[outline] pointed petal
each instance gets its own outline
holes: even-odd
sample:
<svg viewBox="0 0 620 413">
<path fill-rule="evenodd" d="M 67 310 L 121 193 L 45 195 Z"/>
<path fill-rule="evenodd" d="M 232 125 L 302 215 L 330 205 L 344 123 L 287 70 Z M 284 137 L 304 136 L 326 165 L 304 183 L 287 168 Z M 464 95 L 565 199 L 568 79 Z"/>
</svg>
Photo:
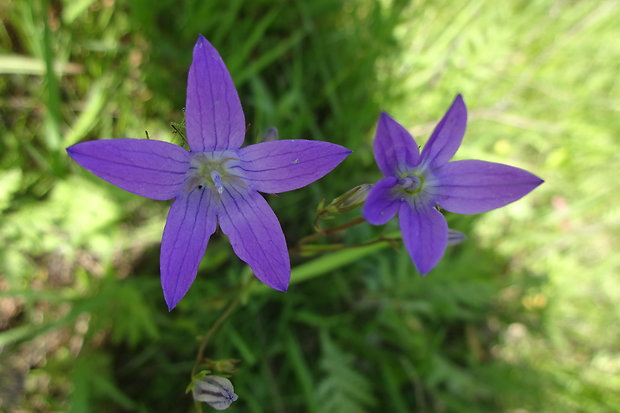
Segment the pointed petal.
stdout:
<svg viewBox="0 0 620 413">
<path fill-rule="evenodd" d="M 381 225 L 387 223 L 397 213 L 402 202 L 399 198 L 395 198 L 391 193 L 392 188 L 397 184 L 398 179 L 394 177 L 387 177 L 378 181 L 372 188 L 362 210 L 363 217 L 370 223 L 374 225 Z"/>
<path fill-rule="evenodd" d="M 389 176 L 393 176 L 398 175 L 400 170 L 405 166 L 414 166 L 418 164 L 419 160 L 419 150 L 416 141 L 407 130 L 392 118 L 387 113 L 383 112 L 380 116 L 378 121 L 373 148 L 375 159 L 379 168 L 384 175 Z"/>
<path fill-rule="evenodd" d="M 178 146 L 165 142 L 153 140 L 127 139 L 112 139 L 85 142 L 76 144 L 66 149 L 70 157 L 84 168 L 110 183 L 135 194 L 157 200 L 164 200 L 176 197 L 179 191 L 189 165 L 189 152 Z"/>
<path fill-rule="evenodd" d="M 229 73 L 217 50 L 200 34 L 193 51 L 193 60 L 189 70 L 185 113 L 186 117 L 186 130 L 189 146 L 193 152 L 201 152 L 239 148 L 243 142 L 245 133 L 245 122 L 243 112 L 236 89 Z"/>
<path fill-rule="evenodd" d="M 467 121 L 467 109 L 460 93 L 456 97 L 450 107 L 434 130 L 429 140 L 422 151 L 422 158 L 425 163 L 429 163 L 434 167 L 438 167 L 449 161 L 457 151 L 461 144 L 465 132 Z"/>
<path fill-rule="evenodd" d="M 449 211 L 462 214 L 472 214 L 484 212 L 504 206 L 519 199 L 541 184 L 543 180 L 532 174 L 522 169 L 502 164 L 475 160 L 464 160 L 451 162 L 438 169 L 436 175 L 440 185 L 436 188 L 437 194 L 437 203 L 443 208 Z"/>
<path fill-rule="evenodd" d="M 269 193 L 279 193 L 301 188 L 313 182 L 327 174 L 352 152 L 348 149 L 328 142 L 303 140 L 281 140 L 250 145 L 239 150 L 241 164 L 236 167 L 241 169 L 246 180 L 258 191 Z"/>
<path fill-rule="evenodd" d="M 173 203 L 169 212 L 162 238 L 160 262 L 161 282 L 164 295 L 168 307 L 171 311 L 188 291 L 196 276 L 199 264 L 206 250 L 209 239 L 216 229 L 216 212 L 212 193 L 208 190 L 197 190 L 179 196 Z"/>
<path fill-rule="evenodd" d="M 448 228 L 447 223 L 443 215 L 429 204 L 421 203 L 412 206 L 407 203 L 402 203 L 399 213 L 399 217 L 402 236 L 405 245 L 418 271 L 423 275 L 427 273 L 439 262 L 443 255 L 447 246 L 448 238 Z"/>
<path fill-rule="evenodd" d="M 467 237 L 465 234 L 459 231 L 451 229 L 449 229 L 448 232 L 448 237 L 447 246 L 452 246 L 457 245 L 463 242 Z"/>
<path fill-rule="evenodd" d="M 257 278 L 267 285 L 279 291 L 286 291 L 290 278 L 290 261 L 285 238 L 278 219 L 266 201 L 258 192 L 240 190 L 227 186 L 221 196 L 222 204 L 218 212 L 218 219 L 221 229 L 229 238 L 233 249 L 237 256 L 251 267 Z"/>
</svg>

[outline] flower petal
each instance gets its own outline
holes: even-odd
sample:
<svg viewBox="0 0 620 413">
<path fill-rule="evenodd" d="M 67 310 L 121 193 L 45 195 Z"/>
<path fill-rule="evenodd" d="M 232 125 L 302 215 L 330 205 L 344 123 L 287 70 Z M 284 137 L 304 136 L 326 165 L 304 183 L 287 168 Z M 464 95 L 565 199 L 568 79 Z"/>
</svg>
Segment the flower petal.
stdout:
<svg viewBox="0 0 620 413">
<path fill-rule="evenodd" d="M 457 151 L 461 144 L 465 132 L 467 121 L 467 109 L 460 93 L 456 97 L 448 110 L 435 128 L 429 140 L 423 149 L 422 154 L 423 162 L 428 163 L 434 167 L 438 167 L 449 161 Z"/>
<path fill-rule="evenodd" d="M 429 204 L 425 203 L 416 203 L 413 206 L 407 203 L 402 203 L 399 213 L 400 226 L 403 240 L 406 247 L 418 271 L 423 275 L 427 273 L 439 262 L 443 255 L 447 246 L 448 238 L 448 228 L 446 220 L 442 214 Z"/>
<path fill-rule="evenodd" d="M 257 191 L 269 193 L 279 193 L 301 188 L 313 182 L 327 174 L 351 153 L 349 149 L 327 142 L 296 139 L 298 140 L 283 140 L 259 143 L 245 147 L 239 150 L 241 164 L 236 167 L 242 169 L 244 177 Z"/>
<path fill-rule="evenodd" d="M 522 169 L 502 164 L 475 160 L 464 160 L 451 162 L 438 169 L 436 175 L 440 185 L 436 188 L 437 194 L 437 203 L 443 208 L 449 211 L 462 214 L 472 214 L 484 212 L 504 206 L 519 199 L 531 191 L 544 181 L 540 178 Z"/>
<path fill-rule="evenodd" d="M 189 152 L 178 146 L 165 142 L 153 140 L 127 139 L 113 139 L 84 142 L 76 144 L 66 149 L 70 157 L 79 164 L 99 177 L 125 190 L 144 197 L 159 200 L 164 200 L 176 197 L 182 184 L 189 165 Z"/>
<path fill-rule="evenodd" d="M 447 246 L 452 246 L 457 245 L 461 243 L 467 238 L 465 234 L 459 231 L 451 229 L 448 229 L 448 237 Z"/>
<path fill-rule="evenodd" d="M 395 198 L 391 193 L 392 188 L 398 183 L 398 179 L 394 177 L 387 177 L 378 181 L 372 188 L 362 210 L 363 217 L 370 223 L 374 225 L 381 225 L 387 223 L 397 213 L 402 202 L 399 198 Z"/>
<path fill-rule="evenodd" d="M 165 299 L 169 309 L 171 311 L 187 292 L 196 277 L 199 264 L 206 250 L 209 239 L 216 229 L 216 209 L 211 191 L 205 189 L 201 190 L 196 189 L 188 194 L 183 194 L 174 201 L 169 212 L 162 238 L 160 262 L 161 282 Z"/>
<path fill-rule="evenodd" d="M 279 222 L 276 216 L 266 201 L 258 192 L 241 190 L 227 186 L 221 196 L 222 204 L 218 212 L 218 219 L 221 229 L 229 238 L 234 251 L 240 259 L 249 264 L 257 278 L 267 285 L 279 291 L 286 291 L 290 278 L 290 261 L 284 235 Z"/>
<path fill-rule="evenodd" d="M 375 159 L 379 168 L 384 175 L 389 176 L 398 175 L 403 167 L 417 165 L 419 160 L 419 150 L 415 140 L 407 130 L 386 113 L 382 112 L 378 121 L 373 148 Z"/>
<path fill-rule="evenodd" d="M 236 89 L 229 73 L 217 50 L 201 35 L 194 46 L 193 55 L 193 60 L 189 70 L 185 113 L 186 117 L 186 132 L 189 145 L 193 152 L 201 152 L 239 148 L 243 142 L 245 133 L 245 122 L 243 112 Z"/>
</svg>

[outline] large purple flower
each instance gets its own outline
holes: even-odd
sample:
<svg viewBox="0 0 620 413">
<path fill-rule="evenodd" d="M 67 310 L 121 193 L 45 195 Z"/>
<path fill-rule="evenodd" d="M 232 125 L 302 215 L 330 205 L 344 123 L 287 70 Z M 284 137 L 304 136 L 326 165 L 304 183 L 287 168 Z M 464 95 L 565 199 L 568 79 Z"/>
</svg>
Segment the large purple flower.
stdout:
<svg viewBox="0 0 620 413">
<path fill-rule="evenodd" d="M 398 212 L 403 241 L 415 265 L 421 274 L 426 274 L 437 264 L 443 255 L 448 241 L 448 231 L 447 222 L 437 206 L 449 211 L 462 214 L 475 214 L 498 208 L 521 198 L 543 182 L 540 178 L 524 170 L 506 165 L 476 160 L 467 160 L 448 162 L 457 151 L 463 138 L 467 121 L 467 111 L 462 96 L 458 95 L 435 129 L 421 154 L 413 137 L 398 123 L 384 112 L 379 119 L 374 144 L 374 155 L 379 168 L 385 177 L 375 184 L 367 199 L 362 212 L 367 221 L 375 225 L 385 224 Z"/>
<path fill-rule="evenodd" d="M 243 111 L 231 77 L 217 50 L 201 35 L 193 49 L 193 60 L 189 70 L 186 105 L 186 130 L 190 151 L 166 142 L 150 140 L 122 139 L 102 140 L 80 143 L 67 148 L 69 155 L 79 164 L 101 178 L 127 191 L 156 200 L 175 199 L 169 212 L 162 239 L 160 263 L 162 289 L 169 309 L 174 308 L 188 290 L 196 276 L 199 263 L 206 250 L 209 238 L 215 231 L 217 223 L 229 238 L 233 249 L 240 259 L 249 264 L 257 278 L 275 290 L 286 291 L 290 278 L 290 262 L 284 235 L 278 220 L 268 203 L 258 192 L 279 193 L 303 187 L 322 177 L 338 165 L 352 151 L 328 142 L 301 140 L 283 140 L 256 144 L 241 148 L 246 128 Z"/>
</svg>

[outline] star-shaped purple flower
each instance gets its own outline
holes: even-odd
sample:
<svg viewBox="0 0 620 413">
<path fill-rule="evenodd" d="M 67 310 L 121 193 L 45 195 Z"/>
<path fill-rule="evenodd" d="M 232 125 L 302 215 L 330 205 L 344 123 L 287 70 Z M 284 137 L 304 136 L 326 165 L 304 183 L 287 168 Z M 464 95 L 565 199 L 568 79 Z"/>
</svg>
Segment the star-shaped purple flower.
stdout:
<svg viewBox="0 0 620 413">
<path fill-rule="evenodd" d="M 227 68 L 216 49 L 201 35 L 193 49 L 193 59 L 189 72 L 185 113 L 187 138 L 191 151 L 163 141 L 127 139 L 102 140 L 80 143 L 67 148 L 69 155 L 79 164 L 101 178 L 127 191 L 156 200 L 175 199 L 169 212 L 162 238 L 160 264 L 162 286 L 166 302 L 170 310 L 182 299 L 195 279 L 199 264 L 217 224 L 230 240 L 233 249 L 239 258 L 249 264 L 257 278 L 275 290 L 286 291 L 290 278 L 290 260 L 283 231 L 276 216 L 264 198 L 257 192 L 278 193 L 301 188 L 324 176 L 352 152 L 344 147 L 325 142 L 304 140 L 284 140 L 261 143 L 240 148 L 243 142 L 246 126 L 239 98 Z"/>
<path fill-rule="evenodd" d="M 467 110 L 462 97 L 458 95 L 433 132 L 421 154 L 413 137 L 398 123 L 386 113 L 382 113 L 379 119 L 373 148 L 375 158 L 380 170 L 385 176 L 374 185 L 361 212 L 367 221 L 375 225 L 385 224 L 398 212 L 403 241 L 415 265 L 421 274 L 426 274 L 441 260 L 448 242 L 448 228 L 446 220 L 436 206 L 451 212 L 466 214 L 480 213 L 504 206 L 521 198 L 543 182 L 540 178 L 524 170 L 503 164 L 474 160 L 449 161 L 459 148 L 464 135 L 467 121 Z"/>
</svg>

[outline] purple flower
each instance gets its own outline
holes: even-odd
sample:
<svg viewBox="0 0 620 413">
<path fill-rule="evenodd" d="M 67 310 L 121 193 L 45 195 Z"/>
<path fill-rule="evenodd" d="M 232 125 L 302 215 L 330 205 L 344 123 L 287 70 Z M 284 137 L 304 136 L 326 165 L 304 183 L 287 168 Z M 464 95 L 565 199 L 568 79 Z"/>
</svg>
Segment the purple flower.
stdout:
<svg viewBox="0 0 620 413">
<path fill-rule="evenodd" d="M 102 140 L 80 143 L 67 148 L 69 155 L 79 164 L 101 178 L 127 191 L 156 200 L 175 199 L 170 209 L 163 234 L 160 259 L 161 281 L 165 299 L 170 311 L 182 299 L 195 279 L 200 261 L 206 250 L 210 236 L 215 232 L 217 223 L 230 240 L 233 249 L 239 258 L 249 264 L 257 278 L 275 290 L 286 291 L 290 277 L 290 261 L 284 235 L 277 218 L 265 199 L 257 192 L 278 193 L 303 187 L 324 176 L 339 164 L 352 151 L 328 142 L 301 140 L 283 140 L 261 143 L 240 148 L 243 142 L 246 126 L 239 98 L 230 75 L 217 51 L 204 37 L 200 35 L 193 50 L 193 60 L 189 70 L 186 105 L 186 130 L 190 151 L 163 141 L 127 139 Z"/>
<path fill-rule="evenodd" d="M 224 410 L 230 407 L 231 404 L 238 399 L 238 395 L 234 393 L 234 388 L 230 380 L 224 377 L 212 375 L 206 375 L 194 381 L 192 392 L 194 400 L 206 403 L 216 410 Z"/>
<path fill-rule="evenodd" d="M 398 213 L 403 241 L 415 265 L 421 274 L 426 274 L 437 264 L 443 255 L 448 242 L 448 231 L 447 222 L 437 206 L 451 212 L 466 214 L 480 213 L 504 206 L 521 198 L 543 182 L 540 178 L 524 170 L 506 165 L 476 160 L 449 161 L 458 149 L 464 136 L 467 120 L 467 110 L 462 97 L 458 95 L 433 132 L 428 142 L 420 154 L 417 143 L 409 133 L 386 113 L 382 113 L 379 119 L 374 144 L 374 155 L 380 170 L 385 176 L 374 185 L 363 208 L 363 217 L 374 226 L 384 224 Z"/>
</svg>

